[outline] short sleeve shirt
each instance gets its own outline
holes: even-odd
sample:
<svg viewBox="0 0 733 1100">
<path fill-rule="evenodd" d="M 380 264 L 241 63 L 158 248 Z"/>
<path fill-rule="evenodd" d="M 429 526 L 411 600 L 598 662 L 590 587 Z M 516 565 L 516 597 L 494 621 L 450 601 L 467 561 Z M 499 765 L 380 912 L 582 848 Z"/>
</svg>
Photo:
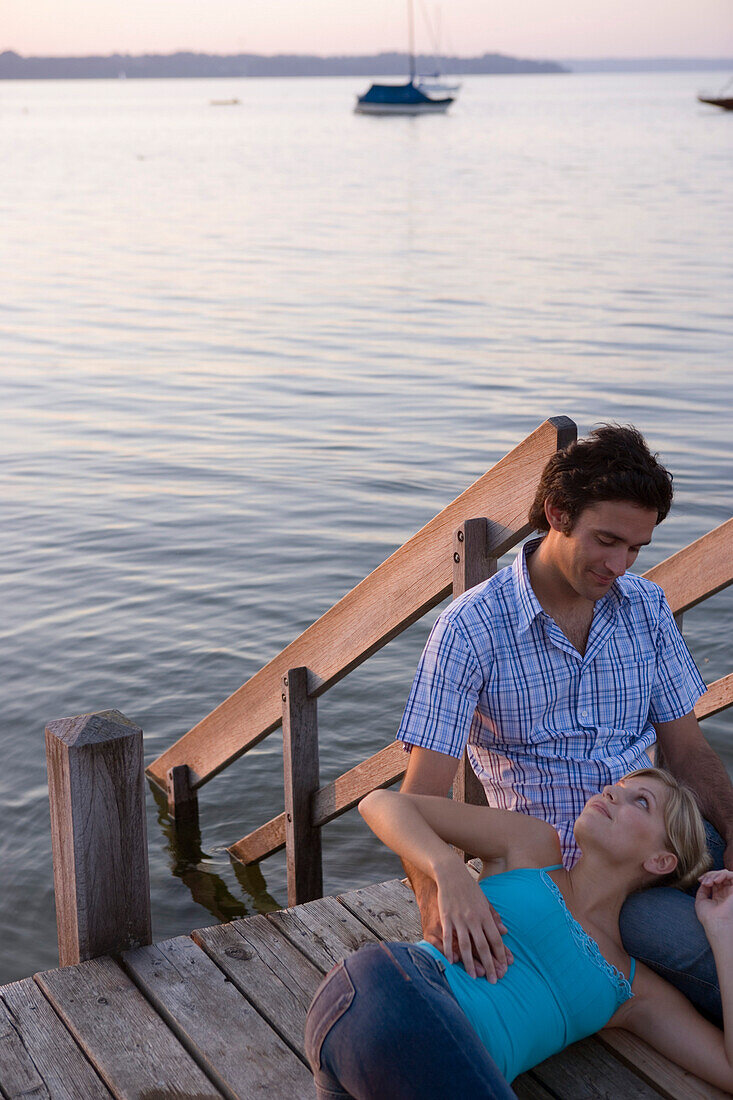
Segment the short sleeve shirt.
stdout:
<svg viewBox="0 0 733 1100">
<path fill-rule="evenodd" d="M 532 814 L 551 822 L 559 832 L 566 864 L 571 866 L 579 854 L 572 835 L 573 825 L 588 798 L 634 769 L 650 766 L 648 752 L 656 738 L 654 725 L 687 715 L 707 689 L 677 627 L 661 587 L 631 572 L 618 579 L 596 604 L 585 653 L 582 657 L 539 603 L 530 584 L 526 558 L 541 542 L 537 538 L 523 547 L 512 565 L 455 600 L 437 620 L 423 652 L 397 735 L 408 749 L 415 745 L 459 757 L 467 745 L 470 760 L 487 793 L 490 805 Z"/>
</svg>

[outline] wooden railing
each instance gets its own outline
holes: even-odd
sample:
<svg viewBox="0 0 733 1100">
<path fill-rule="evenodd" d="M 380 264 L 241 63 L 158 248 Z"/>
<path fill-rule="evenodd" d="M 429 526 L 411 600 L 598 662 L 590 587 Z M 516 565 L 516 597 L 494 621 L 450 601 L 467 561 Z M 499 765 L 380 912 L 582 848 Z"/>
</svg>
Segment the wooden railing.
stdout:
<svg viewBox="0 0 733 1100">
<path fill-rule="evenodd" d="M 178 824 L 197 816 L 196 789 L 283 723 L 284 811 L 230 847 L 232 857 L 248 864 L 287 847 L 289 905 L 322 895 L 321 828 L 354 806 L 368 791 L 395 783 L 406 771 L 406 753 L 394 742 L 321 787 L 318 763 L 317 697 L 452 592 L 454 597 L 495 573 L 498 558 L 528 534 L 527 514 L 540 473 L 551 454 L 575 438 L 575 424 L 563 416 L 546 421 L 276 657 L 148 768 L 148 777 L 167 793 L 170 810 Z M 46 732 L 57 910 L 61 965 L 103 954 L 150 942 L 150 913 L 142 764 L 142 731 L 117 711 L 51 722 Z M 644 574 L 663 588 L 681 629 L 683 613 L 733 581 L 733 523 L 732 519 Z M 733 673 L 713 683 L 694 709 L 700 720 L 733 704 Z M 453 786 L 453 796 L 468 801 L 483 801 L 483 792 L 464 756 Z"/>
<path fill-rule="evenodd" d="M 499 558 L 529 533 L 527 515 L 541 471 L 552 453 L 576 437 L 575 423 L 564 417 L 550 418 L 446 508 L 252 678 L 150 765 L 147 776 L 168 794 L 170 812 L 179 818 L 195 810 L 196 789 L 283 724 L 284 811 L 229 847 L 230 856 L 247 865 L 287 848 L 289 905 L 322 895 L 320 829 L 353 807 L 368 791 L 395 783 L 405 774 L 407 757 L 399 743 L 390 744 L 326 785 L 319 785 L 317 697 L 450 594 L 455 596 L 492 575 Z M 731 582 L 731 520 L 645 574 L 664 589 L 681 628 L 682 613 Z M 712 685 L 697 707 L 698 718 L 708 717 L 732 703 L 733 679 L 730 675 Z M 471 802 L 484 800 L 482 790 L 464 756 L 454 786 L 454 796 Z"/>
</svg>

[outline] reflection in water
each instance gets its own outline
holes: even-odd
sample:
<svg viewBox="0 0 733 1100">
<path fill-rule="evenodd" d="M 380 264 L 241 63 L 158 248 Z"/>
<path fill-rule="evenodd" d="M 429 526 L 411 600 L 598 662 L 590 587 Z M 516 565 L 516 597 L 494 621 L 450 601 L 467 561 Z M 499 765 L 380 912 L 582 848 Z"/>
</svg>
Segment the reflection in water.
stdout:
<svg viewBox="0 0 733 1100">
<path fill-rule="evenodd" d="M 149 783 L 157 808 L 157 821 L 167 842 L 172 874 L 181 880 L 188 889 L 194 902 L 203 907 L 219 922 L 224 923 L 256 913 L 265 913 L 277 910 L 281 907 L 268 892 L 263 874 L 258 864 L 247 866 L 232 861 L 234 873 L 244 892 L 249 897 L 250 905 L 233 895 L 222 878 L 207 865 L 212 858 L 202 850 L 201 833 L 198 819 L 177 827 L 169 815 L 166 797 L 155 784 Z"/>
</svg>

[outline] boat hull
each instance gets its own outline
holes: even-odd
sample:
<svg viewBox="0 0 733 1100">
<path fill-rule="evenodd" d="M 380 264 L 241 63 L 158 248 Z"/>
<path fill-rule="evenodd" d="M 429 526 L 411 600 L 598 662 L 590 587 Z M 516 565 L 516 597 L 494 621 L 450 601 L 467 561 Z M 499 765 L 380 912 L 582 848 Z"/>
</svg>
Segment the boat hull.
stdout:
<svg viewBox="0 0 733 1100">
<path fill-rule="evenodd" d="M 720 107 L 726 110 L 733 110 L 733 97 L 723 97 L 719 98 L 715 97 L 707 97 L 699 96 L 697 97 L 700 102 Z"/>
<path fill-rule="evenodd" d="M 355 113 L 374 115 L 412 115 L 445 113 L 452 102 L 453 98 L 444 100 L 411 104 L 365 103 L 357 102 L 354 109 Z"/>
</svg>

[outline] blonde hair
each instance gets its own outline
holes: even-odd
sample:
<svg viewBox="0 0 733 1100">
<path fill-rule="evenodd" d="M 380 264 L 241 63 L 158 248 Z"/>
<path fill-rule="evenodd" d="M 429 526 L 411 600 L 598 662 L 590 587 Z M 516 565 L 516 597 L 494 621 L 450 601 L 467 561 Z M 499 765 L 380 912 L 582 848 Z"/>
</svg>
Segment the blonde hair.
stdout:
<svg viewBox="0 0 733 1100">
<path fill-rule="evenodd" d="M 677 866 L 671 874 L 658 878 L 655 885 L 674 885 L 684 890 L 695 884 L 699 876 L 710 867 L 712 860 L 707 848 L 705 826 L 695 793 L 688 787 L 680 782 L 669 772 L 660 768 L 650 767 L 631 772 L 622 778 L 651 778 L 663 783 L 667 789 L 667 796 L 664 807 L 664 821 L 669 847 L 678 860 Z"/>
</svg>

